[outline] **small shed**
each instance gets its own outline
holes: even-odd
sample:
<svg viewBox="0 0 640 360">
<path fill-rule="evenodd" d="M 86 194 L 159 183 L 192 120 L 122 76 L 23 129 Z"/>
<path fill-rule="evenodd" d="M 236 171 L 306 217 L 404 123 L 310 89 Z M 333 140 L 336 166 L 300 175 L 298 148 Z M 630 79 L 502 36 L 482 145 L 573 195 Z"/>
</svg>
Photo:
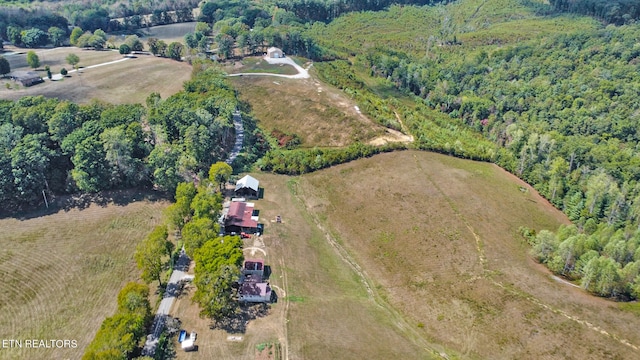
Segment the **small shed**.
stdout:
<svg viewBox="0 0 640 360">
<path fill-rule="evenodd" d="M 254 198 L 258 198 L 259 192 L 259 181 L 249 175 L 247 175 L 242 178 L 236 182 L 235 192 L 234 190 L 235 195 L 241 197 Z"/>
<path fill-rule="evenodd" d="M 42 78 L 37 72 L 31 71 L 15 71 L 10 74 L 9 77 L 16 82 L 20 82 L 23 86 L 27 87 L 44 82 Z"/>
<path fill-rule="evenodd" d="M 283 58 L 283 51 L 280 49 L 275 47 L 271 47 L 267 49 L 267 56 L 270 58 Z"/>
</svg>

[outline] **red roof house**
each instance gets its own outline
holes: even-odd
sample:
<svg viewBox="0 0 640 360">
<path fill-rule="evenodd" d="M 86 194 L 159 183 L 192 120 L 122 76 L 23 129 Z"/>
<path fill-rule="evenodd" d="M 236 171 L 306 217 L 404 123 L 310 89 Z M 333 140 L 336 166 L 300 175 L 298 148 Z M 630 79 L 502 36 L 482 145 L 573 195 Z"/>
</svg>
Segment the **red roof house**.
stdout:
<svg viewBox="0 0 640 360">
<path fill-rule="evenodd" d="M 231 202 L 224 224 L 226 233 L 241 233 L 239 232 L 255 233 L 258 228 L 258 222 L 252 218 L 254 208 L 245 202 Z"/>
</svg>

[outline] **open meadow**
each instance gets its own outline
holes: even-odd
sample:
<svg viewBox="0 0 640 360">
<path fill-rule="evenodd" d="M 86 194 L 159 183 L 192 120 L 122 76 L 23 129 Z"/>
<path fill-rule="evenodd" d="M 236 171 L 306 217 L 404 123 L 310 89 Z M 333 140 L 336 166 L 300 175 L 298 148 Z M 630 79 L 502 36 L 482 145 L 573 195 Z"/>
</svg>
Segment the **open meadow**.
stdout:
<svg viewBox="0 0 640 360">
<path fill-rule="evenodd" d="M 83 202 L 38 216 L 23 218 L 0 218 L 0 275 L 3 279 L 0 294 L 0 310 L 4 314 L 0 319 L 0 338 L 18 340 L 37 339 L 76 340 L 77 348 L 43 349 L 21 348 L 0 349 L 0 359 L 79 359 L 106 317 L 113 315 L 117 305 L 116 295 L 127 281 L 139 281 L 139 273 L 132 255 L 136 246 L 162 219 L 162 210 L 169 204 L 148 193 L 120 192 L 112 194 L 114 198 L 97 203 Z"/>
<path fill-rule="evenodd" d="M 436 344 L 430 349 L 464 359 L 604 359 L 630 359 L 637 356 L 640 337 L 635 329 L 640 325 L 639 316 L 621 310 L 625 305 L 590 295 L 579 288 L 554 277 L 542 266 L 534 262 L 528 254 L 529 247 L 517 233 L 520 225 L 535 229 L 556 229 L 559 224 L 569 222 L 562 213 L 553 208 L 530 187 L 494 165 L 463 160 L 427 152 L 405 151 L 374 156 L 300 177 L 291 189 L 309 215 L 340 248 L 362 268 L 362 280 L 372 285 L 373 295 L 360 294 L 389 308 L 397 309 L 420 338 Z M 320 306 L 310 306 L 298 314 L 294 306 L 290 311 L 289 331 L 300 337 L 299 349 L 303 351 L 311 347 L 304 339 L 326 333 L 358 320 L 359 315 L 342 313 L 343 320 L 334 324 L 320 324 L 328 312 L 343 311 Z M 291 294 L 310 299 L 314 288 L 306 279 L 310 270 L 291 266 L 289 278 L 298 278 L 304 286 Z M 310 327 L 308 316 L 313 310 L 326 312 Z M 302 245 L 283 239 L 285 248 Z M 336 258 L 336 251 L 329 251 L 322 259 Z M 344 296 L 349 292 L 339 287 L 332 289 Z M 326 305 L 322 292 L 316 299 Z M 322 358 L 305 353 L 301 358 Z M 292 337 L 292 349 L 296 348 L 296 340 Z M 351 358 L 343 355 L 335 358 Z"/>
<path fill-rule="evenodd" d="M 265 188 L 264 198 L 256 201 L 256 208 L 260 210 L 260 219 L 265 225 L 265 230 L 259 241 L 245 239 L 245 257 L 264 256 L 257 248 L 266 250 L 265 264 L 271 267 L 272 272 L 269 281 L 277 295 L 277 303 L 271 304 L 268 314 L 249 321 L 244 332 L 232 333 L 217 329 L 209 329 L 210 321 L 198 318 L 198 308 L 189 299 L 191 292 L 177 301 L 172 314 L 181 320 L 183 328 L 198 333 L 198 351 L 187 353 L 177 349 L 177 359 L 257 359 L 256 352 L 260 344 L 275 343 L 280 344 L 282 359 L 388 359 L 396 357 L 403 359 L 436 359 L 428 349 L 428 342 L 416 336 L 415 331 L 396 312 L 373 301 L 357 272 L 337 254 L 331 244 L 326 241 L 326 235 L 292 192 L 298 179 L 280 175 L 258 173 L 252 175 L 260 180 L 260 186 Z M 277 215 L 282 216 L 282 223 L 274 222 Z"/>
<path fill-rule="evenodd" d="M 301 147 L 330 146 L 346 146 L 356 141 L 366 142 L 385 134 L 385 128 L 377 124 L 356 110 L 356 103 L 341 91 L 327 84 L 319 82 L 312 73 L 311 79 L 292 79 L 276 77 L 252 76 L 230 77 L 232 84 L 238 89 L 241 99 L 250 104 L 260 127 L 269 133 L 274 130 L 297 134 L 302 140 Z M 233 70 L 238 73 L 243 71 L 241 67 Z"/>
<path fill-rule="evenodd" d="M 35 50 L 40 59 L 41 66 L 37 69 L 46 82 L 29 87 L 22 87 L 19 83 L 6 79 L 0 81 L 0 99 L 17 100 L 25 96 L 35 96 L 39 95 L 73 101 L 77 103 L 87 103 L 94 99 L 111 103 L 144 103 L 149 93 L 156 92 L 165 98 L 181 90 L 183 82 L 190 78 L 191 68 L 190 64 L 150 55 L 142 55 L 119 62 L 92 68 L 87 67 L 124 59 L 117 51 L 102 51 L 84 50 L 73 47 L 63 47 L 59 48 Z M 49 65 L 53 74 L 59 74 L 61 68 L 72 69 L 65 59 L 69 53 L 77 54 L 80 59 L 79 72 L 73 72 L 61 80 L 53 81 L 46 78 L 45 65 Z M 21 70 L 30 70 L 26 64 L 26 49 L 19 49 L 19 53 L 6 56 L 10 63 L 12 71 Z"/>
</svg>

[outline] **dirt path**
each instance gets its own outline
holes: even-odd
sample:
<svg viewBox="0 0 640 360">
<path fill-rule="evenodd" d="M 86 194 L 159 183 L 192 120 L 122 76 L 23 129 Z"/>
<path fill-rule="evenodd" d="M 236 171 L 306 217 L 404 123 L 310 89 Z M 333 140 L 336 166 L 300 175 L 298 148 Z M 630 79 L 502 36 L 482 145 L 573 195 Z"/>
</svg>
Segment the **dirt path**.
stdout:
<svg viewBox="0 0 640 360">
<path fill-rule="evenodd" d="M 179 282 L 189 276 L 187 273 L 191 260 L 187 256 L 182 248 L 180 256 L 175 266 L 165 290 L 164 296 L 160 304 L 154 319 L 153 330 L 152 334 L 148 334 L 142 353 L 149 356 L 153 357 L 158 343 L 159 338 L 164 328 L 164 325 L 176 298 L 179 294 Z"/>
<path fill-rule="evenodd" d="M 68 73 L 72 73 L 81 70 L 85 70 L 99 67 L 118 63 L 132 59 L 129 57 L 124 57 L 124 58 L 117 60 L 98 64 L 85 67 L 82 68 L 77 70 L 76 69 L 70 70 L 69 69 Z M 53 75 L 51 80 L 55 81 L 60 80 L 64 77 L 60 74 L 56 74 L 54 75 Z"/>
<path fill-rule="evenodd" d="M 234 146 L 227 159 L 225 162 L 228 164 L 231 164 L 239 154 L 242 148 L 244 139 L 244 130 L 241 115 L 237 108 L 233 114 L 233 123 L 236 135 L 235 140 Z"/>
</svg>

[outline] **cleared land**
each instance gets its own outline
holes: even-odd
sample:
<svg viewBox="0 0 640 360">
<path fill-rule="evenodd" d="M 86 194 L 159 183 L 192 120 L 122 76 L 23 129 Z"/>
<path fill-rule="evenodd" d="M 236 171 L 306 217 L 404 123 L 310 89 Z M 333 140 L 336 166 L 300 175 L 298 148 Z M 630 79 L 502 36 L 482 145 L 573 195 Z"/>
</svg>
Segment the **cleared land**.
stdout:
<svg viewBox="0 0 640 360">
<path fill-rule="evenodd" d="M 79 359 L 106 317 L 113 315 L 117 302 L 116 295 L 126 282 L 138 280 L 139 274 L 132 256 L 137 243 L 147 235 L 153 227 L 161 223 L 162 210 L 169 204 L 165 201 L 149 200 L 153 195 L 126 192 L 114 195 L 114 200 L 121 205 L 116 205 L 110 200 L 102 204 L 79 202 L 75 207 L 28 219 L 18 219 L 8 218 L 0 220 L 0 273 L 2 280 L 0 291 L 0 338 L 20 340 L 33 339 L 77 340 L 77 348 L 48 349 L 18 348 L 0 350 L 0 359 Z"/>
<path fill-rule="evenodd" d="M 181 319 L 184 329 L 198 331 L 198 352 L 185 353 L 178 349 L 178 359 L 256 359 L 256 350 L 261 343 L 278 342 L 282 349 L 283 359 L 390 359 L 396 357 L 402 359 L 428 359 L 433 358 L 420 344 L 424 341 L 417 339 L 418 345 L 412 340 L 413 336 L 396 314 L 378 305 L 369 298 L 366 288 L 354 270 L 338 256 L 312 218 L 307 215 L 303 205 L 291 194 L 291 187 L 297 178 L 267 174 L 254 174 L 265 189 L 264 199 L 255 202 L 266 230 L 261 239 L 267 252 L 266 263 L 272 267 L 270 282 L 278 295 L 278 302 L 272 305 L 268 315 L 249 322 L 245 333 L 230 334 L 222 330 L 209 330 L 209 321 L 198 318 L 196 306 L 186 297 L 180 300 L 174 314 Z M 243 336 L 241 341 L 226 340 L 230 336 Z M 275 223 L 275 215 L 281 215 L 283 223 Z M 245 256 L 251 256 L 251 249 L 247 249 Z M 253 240 L 247 240 L 245 245 L 249 246 Z M 262 255 L 257 251 L 254 256 Z"/>
<path fill-rule="evenodd" d="M 184 43 L 184 35 L 190 32 L 195 32 L 196 22 L 188 22 L 186 23 L 181 23 L 165 25 L 161 25 L 142 29 L 139 30 L 141 36 L 141 40 L 144 42 L 146 48 L 146 40 L 151 37 L 157 38 L 164 41 L 168 44 L 175 41 Z"/>
<path fill-rule="evenodd" d="M 302 140 L 301 147 L 330 146 L 345 146 L 357 141 L 367 142 L 386 133 L 385 128 L 375 123 L 356 110 L 356 103 L 339 90 L 312 78 L 308 79 L 291 79 L 275 77 L 259 77 L 244 76 L 230 78 L 233 84 L 239 91 L 241 99 L 251 104 L 255 116 L 259 121 L 259 126 L 269 132 L 276 130 L 297 134 Z M 241 67 L 232 72 L 243 72 Z"/>
<path fill-rule="evenodd" d="M 94 99 L 112 103 L 143 103 L 150 93 L 159 92 L 163 99 L 181 90 L 183 82 L 189 79 L 191 74 L 191 68 L 189 64 L 167 59 L 144 55 L 122 62 L 90 69 L 82 69 L 85 67 L 121 59 L 123 57 L 116 51 L 102 51 L 84 50 L 72 47 L 36 50 L 41 62 L 39 72 L 46 82 L 30 87 L 23 87 L 18 83 L 8 80 L 0 80 L 0 99 L 17 100 L 24 96 L 35 96 L 39 95 L 73 101 L 79 103 L 87 103 Z M 61 81 L 53 81 L 46 79 L 44 65 L 49 65 L 53 74 L 59 73 L 61 68 L 72 69 L 66 62 L 65 58 L 70 52 L 78 55 L 80 59 L 80 73 L 72 73 Z M 20 53 L 6 56 L 10 62 L 12 71 L 19 70 L 30 70 L 26 63 L 26 51 L 19 49 Z M 6 84 L 12 88 L 7 90 Z"/>
<path fill-rule="evenodd" d="M 544 268 L 530 259 L 527 246 L 517 233 L 519 226 L 554 229 L 568 220 L 528 186 L 492 164 L 467 161 L 425 152 L 406 151 L 380 155 L 301 177 L 293 189 L 311 215 L 362 269 L 363 277 L 372 283 L 373 299 L 398 310 L 422 339 L 430 341 L 432 350 L 463 358 L 575 359 L 636 358 L 640 337 L 636 330 L 640 324 L 640 317 L 621 310 L 620 304 L 586 294 L 581 289 L 554 280 Z M 336 315 L 341 310 L 300 302 L 303 312 L 292 306 L 290 313 L 289 333 L 301 338 L 291 337 L 292 348 L 302 352 L 301 358 L 319 358 L 320 348 L 326 350 L 342 337 L 316 344 L 317 353 L 304 351 L 313 347 L 307 339 L 325 336 L 360 320 L 356 313 L 341 313 L 342 321 L 324 324 L 326 314 Z M 303 288 L 291 292 L 305 299 L 315 290 L 312 282 L 308 282 L 308 268 L 289 265 L 291 279 L 297 278 Z M 304 246 L 284 239 L 285 252 L 289 246 Z M 345 351 L 335 353 L 335 358 L 350 358 Z M 335 257 L 335 252 L 327 252 L 322 262 Z M 320 292 L 318 299 L 324 305 L 326 293 Z M 332 289 L 344 296 L 346 290 Z"/>
<path fill-rule="evenodd" d="M 230 73 L 268 73 L 288 75 L 294 75 L 299 72 L 292 66 L 285 64 L 270 64 L 261 57 L 246 57 L 240 61 L 236 61 L 231 65 L 225 66 L 225 69 Z"/>
</svg>

